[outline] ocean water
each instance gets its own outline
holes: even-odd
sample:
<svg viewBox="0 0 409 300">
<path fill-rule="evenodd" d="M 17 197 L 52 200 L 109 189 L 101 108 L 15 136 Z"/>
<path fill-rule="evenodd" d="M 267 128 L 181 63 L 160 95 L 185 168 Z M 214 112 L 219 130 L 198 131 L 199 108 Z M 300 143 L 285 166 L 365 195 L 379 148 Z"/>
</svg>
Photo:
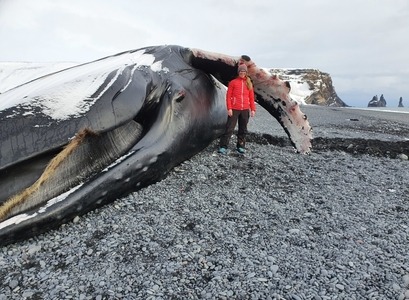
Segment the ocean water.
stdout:
<svg viewBox="0 0 409 300">
<path fill-rule="evenodd" d="M 373 111 L 389 112 L 394 113 L 409 113 L 409 107 L 348 107 L 348 109 L 355 109 Z"/>
</svg>

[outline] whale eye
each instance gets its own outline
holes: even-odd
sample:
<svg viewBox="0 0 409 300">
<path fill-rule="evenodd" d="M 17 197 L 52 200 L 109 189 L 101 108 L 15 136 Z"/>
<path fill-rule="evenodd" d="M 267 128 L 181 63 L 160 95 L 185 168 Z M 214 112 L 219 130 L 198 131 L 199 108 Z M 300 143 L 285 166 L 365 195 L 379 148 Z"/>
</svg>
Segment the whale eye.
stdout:
<svg viewBox="0 0 409 300">
<path fill-rule="evenodd" d="M 174 100 L 177 102 L 181 102 L 185 97 L 186 93 L 183 89 L 183 91 L 179 91 L 175 96 Z"/>
</svg>

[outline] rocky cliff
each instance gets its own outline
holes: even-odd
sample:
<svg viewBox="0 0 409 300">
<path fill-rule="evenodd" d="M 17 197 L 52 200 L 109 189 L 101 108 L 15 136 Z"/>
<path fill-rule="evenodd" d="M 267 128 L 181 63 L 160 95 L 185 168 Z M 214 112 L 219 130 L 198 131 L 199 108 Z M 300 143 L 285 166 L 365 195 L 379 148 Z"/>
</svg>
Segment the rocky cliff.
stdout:
<svg viewBox="0 0 409 300">
<path fill-rule="evenodd" d="M 400 97 L 398 105 L 398 107 L 404 107 L 403 103 L 403 99 L 404 98 Z"/>
<path fill-rule="evenodd" d="M 386 101 L 383 95 L 383 93 L 379 99 L 377 95 L 373 96 L 372 100 L 369 101 L 368 106 L 369 107 L 386 107 Z"/>
<path fill-rule="evenodd" d="M 338 96 L 333 85 L 331 76 L 327 73 L 321 71 L 317 69 L 269 69 L 269 72 L 273 74 L 277 74 L 281 79 L 289 81 L 291 86 L 291 94 L 293 98 L 299 102 L 302 102 L 306 104 L 312 104 L 324 106 L 342 107 L 349 106 L 341 100 Z"/>
</svg>

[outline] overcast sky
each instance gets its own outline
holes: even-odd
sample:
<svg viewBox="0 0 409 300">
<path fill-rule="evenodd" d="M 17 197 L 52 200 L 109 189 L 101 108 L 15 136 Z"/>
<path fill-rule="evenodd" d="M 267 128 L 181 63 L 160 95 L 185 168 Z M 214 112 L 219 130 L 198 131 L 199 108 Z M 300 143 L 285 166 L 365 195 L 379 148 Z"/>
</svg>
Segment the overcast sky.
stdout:
<svg viewBox="0 0 409 300">
<path fill-rule="evenodd" d="M 178 0 L 167 1 L 139 0 L 0 0 L 0 61 L 19 61 L 52 62 L 59 61 L 86 62 L 127 50 L 162 44 L 174 44 L 232 55 L 248 54 L 259 66 L 271 68 L 316 68 L 331 75 L 336 91 L 343 101 L 352 106 L 366 106 L 372 96 L 384 94 L 388 107 L 396 107 L 402 95 L 405 107 L 409 107 L 409 0 L 403 0 L 242 0 L 202 0 L 198 1 Z"/>
</svg>

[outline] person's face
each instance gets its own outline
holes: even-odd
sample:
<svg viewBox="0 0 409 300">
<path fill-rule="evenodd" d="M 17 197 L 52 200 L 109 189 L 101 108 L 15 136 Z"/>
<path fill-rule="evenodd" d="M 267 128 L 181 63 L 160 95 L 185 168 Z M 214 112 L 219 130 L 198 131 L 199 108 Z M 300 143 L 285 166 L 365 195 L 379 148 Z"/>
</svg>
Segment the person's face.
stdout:
<svg viewBox="0 0 409 300">
<path fill-rule="evenodd" d="M 244 78 L 246 76 L 247 72 L 245 71 L 240 71 L 239 73 L 239 77 Z"/>
</svg>

